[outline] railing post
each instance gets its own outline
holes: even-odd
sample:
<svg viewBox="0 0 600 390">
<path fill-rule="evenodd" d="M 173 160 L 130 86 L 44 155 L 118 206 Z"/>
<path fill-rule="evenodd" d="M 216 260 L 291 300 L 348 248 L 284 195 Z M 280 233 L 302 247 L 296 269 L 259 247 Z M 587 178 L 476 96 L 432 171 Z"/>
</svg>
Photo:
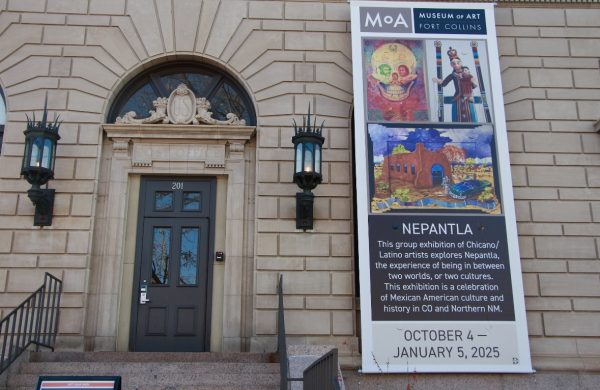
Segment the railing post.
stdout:
<svg viewBox="0 0 600 390">
<path fill-rule="evenodd" d="M 315 389 L 324 390 L 339 390 L 338 375 L 338 351 L 336 347 L 318 359 L 305 369 L 303 375 L 304 385 L 304 389 L 309 390 Z"/>
<path fill-rule="evenodd" d="M 53 350 L 57 335 L 60 304 L 60 296 L 62 292 L 62 282 L 47 272 L 44 278 L 44 284 L 0 321 L 0 339 L 2 346 L 0 365 L 0 374 L 7 369 L 14 360 L 33 343 L 38 351 L 40 346 L 44 346 Z"/>
<path fill-rule="evenodd" d="M 54 344 L 55 346 L 58 331 L 58 327 L 60 312 L 60 303 L 62 291 L 62 284 L 58 280 L 54 280 L 54 288 L 59 291 L 54 291 L 54 295 L 53 316 L 55 312 L 55 314 L 52 332 L 53 336 L 50 345 L 52 345 L 52 351 L 54 351 Z"/>
<path fill-rule="evenodd" d="M 36 351 L 39 351 L 40 339 L 41 330 L 41 326 L 43 311 L 44 296 L 45 290 L 45 285 L 43 285 L 39 291 L 39 295 L 37 295 L 36 304 L 37 313 L 36 314 L 36 330 L 35 335 Z"/>
<path fill-rule="evenodd" d="M 288 390 L 288 372 L 289 368 L 288 366 L 287 349 L 285 328 L 284 309 L 283 299 L 282 274 L 279 277 L 279 282 L 277 287 L 278 301 L 277 331 L 277 349 L 280 366 L 280 390 Z"/>
</svg>

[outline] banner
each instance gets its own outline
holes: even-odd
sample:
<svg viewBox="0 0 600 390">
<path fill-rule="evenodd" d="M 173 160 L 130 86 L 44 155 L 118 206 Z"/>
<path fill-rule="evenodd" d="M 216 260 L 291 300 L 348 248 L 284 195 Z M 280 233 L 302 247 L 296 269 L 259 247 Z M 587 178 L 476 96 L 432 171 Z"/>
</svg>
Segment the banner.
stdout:
<svg viewBox="0 0 600 390">
<path fill-rule="evenodd" d="M 351 1 L 355 118 L 357 211 L 361 305 L 362 370 L 369 373 L 406 372 L 532 372 L 528 340 L 508 148 L 494 19 L 493 5 L 446 3 Z"/>
</svg>

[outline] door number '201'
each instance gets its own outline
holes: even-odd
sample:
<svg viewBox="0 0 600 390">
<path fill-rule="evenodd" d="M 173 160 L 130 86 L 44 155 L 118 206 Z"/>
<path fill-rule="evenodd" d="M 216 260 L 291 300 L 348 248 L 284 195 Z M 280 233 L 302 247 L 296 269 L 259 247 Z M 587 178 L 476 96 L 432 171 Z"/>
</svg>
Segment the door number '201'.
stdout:
<svg viewBox="0 0 600 390">
<path fill-rule="evenodd" d="M 182 190 L 184 187 L 184 183 L 182 182 L 172 182 L 172 190 Z"/>
</svg>

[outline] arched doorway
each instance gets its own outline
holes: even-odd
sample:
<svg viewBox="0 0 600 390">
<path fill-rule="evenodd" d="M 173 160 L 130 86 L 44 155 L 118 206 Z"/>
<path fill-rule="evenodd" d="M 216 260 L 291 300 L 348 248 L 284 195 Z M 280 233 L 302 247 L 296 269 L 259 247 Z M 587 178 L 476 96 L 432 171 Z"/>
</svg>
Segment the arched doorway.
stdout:
<svg viewBox="0 0 600 390">
<path fill-rule="evenodd" d="M 253 224 L 248 195 L 254 188 L 253 178 L 248 175 L 255 163 L 254 131 L 255 111 L 249 96 L 234 78 L 223 71 L 201 63 L 179 61 L 150 68 L 134 78 L 117 92 L 102 127 L 106 136 L 106 158 L 102 162 L 99 193 L 106 194 L 96 218 L 107 222 L 98 226 L 105 241 L 95 241 L 93 273 L 100 279 L 108 278 L 106 268 L 122 280 L 118 311 L 117 350 L 152 351 L 241 351 L 241 341 L 245 336 L 240 313 L 244 310 L 240 296 L 247 292 L 235 286 L 247 285 L 248 274 L 240 272 L 252 254 L 244 239 Z M 200 110 L 202 97 L 209 99 L 212 124 L 181 123 L 168 120 L 145 122 L 160 101 L 167 101 L 168 113 L 182 84 L 191 98 L 187 109 Z M 133 121 L 116 123 L 116 119 L 131 111 Z M 244 120 L 246 124 L 226 122 L 230 113 Z M 216 252 L 226 253 L 227 261 L 217 262 Z M 97 289 L 98 301 L 110 292 Z M 120 237 L 111 232 L 125 232 Z M 107 254 L 106 247 L 116 255 Z"/>
<path fill-rule="evenodd" d="M 432 187 L 440 186 L 442 185 L 444 176 L 444 168 L 439 164 L 434 164 L 431 169 L 432 183 Z"/>
</svg>

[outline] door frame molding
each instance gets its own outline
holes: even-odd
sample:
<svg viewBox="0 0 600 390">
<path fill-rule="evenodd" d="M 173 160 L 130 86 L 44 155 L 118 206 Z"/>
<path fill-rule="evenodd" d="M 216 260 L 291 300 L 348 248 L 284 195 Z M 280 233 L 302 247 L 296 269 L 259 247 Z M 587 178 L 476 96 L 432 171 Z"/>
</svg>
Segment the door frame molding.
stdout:
<svg viewBox="0 0 600 390">
<path fill-rule="evenodd" d="M 247 325 L 248 321 L 246 304 L 252 295 L 254 205 L 249 200 L 249 195 L 254 193 L 255 135 L 256 127 L 244 126 L 175 125 L 143 125 L 103 124 L 102 127 L 106 136 L 102 151 L 95 222 L 85 323 L 85 350 L 125 350 L 129 344 L 129 335 L 122 334 L 130 328 L 130 318 L 127 314 L 131 306 L 133 274 L 128 269 L 133 259 L 127 258 L 126 241 L 135 238 L 130 233 L 126 240 L 128 220 L 136 213 L 129 209 L 132 195 L 141 175 L 207 177 L 225 178 L 227 188 L 217 194 L 218 202 L 225 201 L 223 248 L 214 248 L 225 251 L 222 316 L 222 337 L 216 344 L 221 351 L 243 351 L 244 341 L 249 337 Z M 211 338 L 211 350 L 215 343 Z"/>
<path fill-rule="evenodd" d="M 144 227 L 144 210 L 147 205 L 144 189 L 148 182 L 160 180 L 164 181 L 191 180 L 208 182 L 210 189 L 210 195 L 209 200 L 210 204 L 208 217 L 189 217 L 192 218 L 209 218 L 209 227 L 207 257 L 206 302 L 204 317 L 204 330 L 205 346 L 210 351 L 212 308 L 213 276 L 213 270 L 215 247 L 215 225 L 216 203 L 216 177 L 204 176 L 169 176 L 145 175 L 140 178 L 140 187 L 136 228 L 135 253 L 132 292 L 130 322 L 129 345 L 129 351 L 135 351 L 135 339 L 137 335 L 137 323 L 138 307 L 137 298 L 139 295 L 139 284 L 141 271 L 141 256 L 143 249 L 143 239 L 142 234 Z M 161 218 L 156 216 L 150 216 L 147 218 Z M 186 218 L 184 217 L 174 217 L 177 218 Z"/>
</svg>

